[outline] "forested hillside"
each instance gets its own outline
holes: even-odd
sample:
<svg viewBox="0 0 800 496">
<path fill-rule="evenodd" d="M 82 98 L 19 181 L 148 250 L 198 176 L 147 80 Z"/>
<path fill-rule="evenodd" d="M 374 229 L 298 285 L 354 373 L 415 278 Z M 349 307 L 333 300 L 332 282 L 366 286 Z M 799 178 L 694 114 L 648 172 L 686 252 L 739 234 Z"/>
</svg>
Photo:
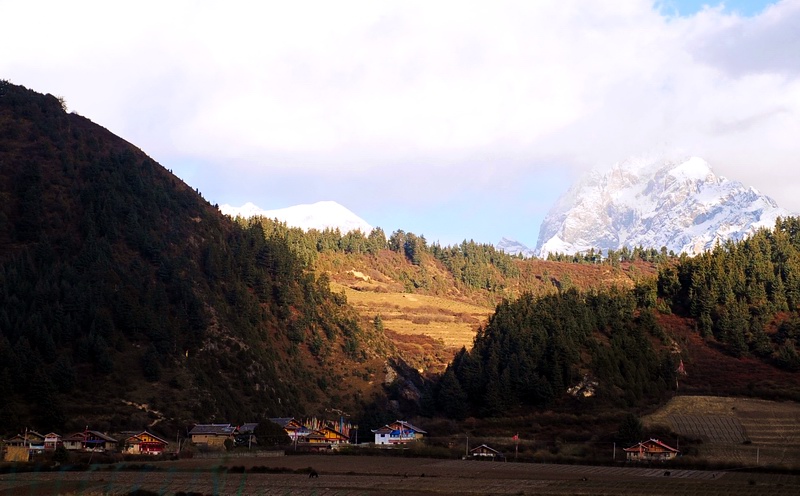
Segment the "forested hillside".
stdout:
<svg viewBox="0 0 800 496">
<path fill-rule="evenodd" d="M 679 358 L 661 346 L 654 346 L 653 340 L 666 341 L 667 337 L 650 310 L 639 311 L 632 291 L 603 291 L 582 294 L 573 289 L 562 294 L 536 298 L 527 295 L 515 301 L 501 303 L 487 325 L 479 331 L 472 350 L 464 349 L 457 355 L 433 392 L 437 410 L 449 416 L 462 418 L 467 415 L 496 416 L 515 411 L 521 406 L 546 407 L 564 398 L 568 388 L 581 385 L 589 395 L 619 406 L 636 406 L 644 400 L 657 400 L 673 385 Z"/>
<path fill-rule="evenodd" d="M 666 266 L 659 273 L 657 294 L 669 303 L 674 312 L 696 319 L 698 332 L 704 337 L 724 344 L 726 351 L 734 356 L 754 355 L 791 371 L 800 370 L 800 360 L 797 351 L 800 330 L 800 218 L 779 219 L 773 230 L 761 230 L 752 236 L 738 243 L 729 242 L 694 258 L 683 257 L 675 267 Z"/>
<path fill-rule="evenodd" d="M 728 243 L 698 257 L 662 260 L 657 278 L 641 278 L 633 289 L 615 289 L 578 292 L 574 289 L 543 297 L 526 296 L 500 304 L 486 326 L 479 330 L 472 349 L 460 351 L 429 395 L 429 411 L 457 418 L 468 415 L 495 416 L 524 407 L 546 407 L 564 398 L 592 396 L 592 402 L 635 408 L 662 400 L 683 385 L 684 391 L 720 394 L 745 394 L 776 398 L 800 399 L 800 360 L 797 352 L 800 324 L 800 220 L 791 218 L 778 221 L 773 231 L 763 230 L 740 243 Z"/>
<path fill-rule="evenodd" d="M 40 430 L 82 428 L 89 422 L 98 429 L 138 429 L 153 421 L 153 416 L 128 405 L 144 405 L 180 426 L 189 421 L 253 421 L 266 415 L 299 415 L 331 408 L 356 410 L 374 388 L 368 384 L 381 372 L 389 343 L 371 328 L 361 329 L 356 315 L 341 295 L 331 294 L 327 278 L 315 276 L 284 238 L 265 233 L 259 224 L 244 228 L 232 222 L 188 186 L 135 147 L 79 115 L 66 113 L 62 100 L 1 81 L 0 86 L 0 398 L 0 424 L 12 430 L 30 424 Z"/>
</svg>

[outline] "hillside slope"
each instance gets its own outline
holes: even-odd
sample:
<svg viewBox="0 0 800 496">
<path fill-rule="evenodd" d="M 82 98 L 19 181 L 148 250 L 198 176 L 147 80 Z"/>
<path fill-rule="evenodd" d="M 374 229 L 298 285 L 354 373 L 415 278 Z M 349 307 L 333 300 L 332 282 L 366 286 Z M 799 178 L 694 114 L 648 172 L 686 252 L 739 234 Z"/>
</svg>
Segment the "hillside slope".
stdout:
<svg viewBox="0 0 800 496">
<path fill-rule="evenodd" d="M 422 254 L 419 265 L 412 263 L 402 254 L 385 249 L 373 254 L 326 251 L 317 254 L 314 264 L 316 270 L 328 274 L 333 292 L 342 291 L 361 316 L 363 327 L 373 325 L 377 317 L 383 330 L 392 341 L 406 362 L 425 372 L 440 373 L 462 346 L 470 348 L 479 328 L 485 326 L 498 305 L 505 299 L 513 300 L 524 294 L 539 296 L 553 295 L 571 289 L 589 291 L 613 288 L 631 289 L 639 279 L 656 277 L 655 265 L 641 262 L 621 264 L 617 266 L 544 261 L 533 259 L 513 260 L 515 275 L 507 277 L 495 272 L 492 276 L 497 285 L 492 289 L 471 287 L 460 280 L 438 260 L 429 253 Z M 491 271 L 491 267 L 484 265 L 482 270 Z"/>
<path fill-rule="evenodd" d="M 80 115 L 66 113 L 58 99 L 1 81 L 0 86 L 0 396 L 0 424 L 14 430 L 30 424 L 43 431 L 56 428 L 138 429 L 155 420 L 144 409 L 160 411 L 158 419 L 181 426 L 190 421 L 252 421 L 267 415 L 299 415 L 333 408 L 352 411 L 376 388 L 369 383 L 382 373 L 388 343 L 383 336 L 358 325 L 358 317 L 342 297 L 331 293 L 326 279 L 317 279 L 291 251 L 283 239 L 269 237 L 257 226 L 245 229 L 233 223 L 188 186 L 135 147 Z"/>
</svg>

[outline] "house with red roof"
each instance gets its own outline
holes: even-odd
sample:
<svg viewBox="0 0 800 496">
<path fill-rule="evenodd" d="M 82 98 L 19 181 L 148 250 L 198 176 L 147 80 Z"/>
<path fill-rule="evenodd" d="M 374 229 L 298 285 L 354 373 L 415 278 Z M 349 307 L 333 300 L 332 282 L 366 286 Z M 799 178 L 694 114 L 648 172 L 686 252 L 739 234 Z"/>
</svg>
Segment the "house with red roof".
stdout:
<svg viewBox="0 0 800 496">
<path fill-rule="evenodd" d="M 167 448 L 169 443 L 165 440 L 147 431 L 143 431 L 125 439 L 124 452 L 128 454 L 158 455 L 163 453 Z"/>
<path fill-rule="evenodd" d="M 679 455 L 679 450 L 668 445 L 657 439 L 650 439 L 650 440 L 642 442 L 628 448 L 624 448 L 628 461 L 664 461 L 672 459 Z"/>
</svg>

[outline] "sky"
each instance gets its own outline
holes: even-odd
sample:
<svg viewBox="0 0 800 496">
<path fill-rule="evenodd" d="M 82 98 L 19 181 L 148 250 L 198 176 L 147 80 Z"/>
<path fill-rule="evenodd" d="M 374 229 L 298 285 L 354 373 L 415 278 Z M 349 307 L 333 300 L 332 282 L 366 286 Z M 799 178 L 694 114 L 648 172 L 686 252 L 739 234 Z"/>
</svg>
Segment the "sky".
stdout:
<svg viewBox="0 0 800 496">
<path fill-rule="evenodd" d="M 800 0 L 707 2 L 683 0 L 387 1 L 81 1 L 0 0 L 0 79 L 65 98 L 68 108 L 131 142 L 215 203 L 239 206 L 249 201 L 266 210 L 333 199 L 388 234 L 400 228 L 447 246 L 468 239 L 493 244 L 505 236 L 534 247 L 542 220 L 560 195 L 588 169 L 605 169 L 627 157 L 655 151 L 706 158 L 716 173 L 754 187 L 791 211 L 800 210 Z"/>
</svg>

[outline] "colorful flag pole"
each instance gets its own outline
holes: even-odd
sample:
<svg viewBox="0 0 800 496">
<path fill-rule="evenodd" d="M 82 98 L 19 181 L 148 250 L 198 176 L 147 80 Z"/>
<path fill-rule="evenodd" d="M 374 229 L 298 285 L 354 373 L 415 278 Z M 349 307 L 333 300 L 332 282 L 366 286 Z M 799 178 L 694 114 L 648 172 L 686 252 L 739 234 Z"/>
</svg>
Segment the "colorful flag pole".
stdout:
<svg viewBox="0 0 800 496">
<path fill-rule="evenodd" d="M 519 438 L 518 433 L 516 433 L 513 438 L 515 442 L 515 461 L 517 460 L 518 454 L 518 442 Z"/>
</svg>

